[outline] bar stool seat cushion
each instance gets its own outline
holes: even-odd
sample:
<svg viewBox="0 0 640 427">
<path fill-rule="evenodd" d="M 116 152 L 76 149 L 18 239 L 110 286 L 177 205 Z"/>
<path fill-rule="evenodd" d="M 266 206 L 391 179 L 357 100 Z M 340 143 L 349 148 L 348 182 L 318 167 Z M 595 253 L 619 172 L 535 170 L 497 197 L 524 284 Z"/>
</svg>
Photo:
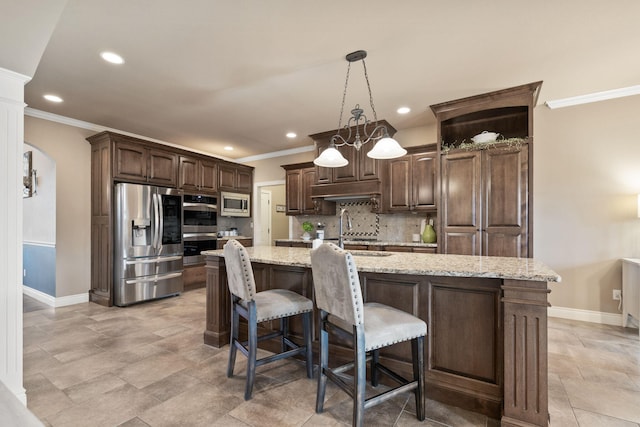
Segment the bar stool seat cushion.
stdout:
<svg viewBox="0 0 640 427">
<path fill-rule="evenodd" d="M 295 292 L 283 289 L 273 289 L 256 293 L 253 298 L 256 304 L 257 323 L 275 319 L 292 316 L 298 314 L 313 311 L 313 302 L 309 299 Z M 244 299 L 239 302 L 243 307 L 247 308 L 248 304 Z"/>
<path fill-rule="evenodd" d="M 370 351 L 397 343 L 410 340 L 421 336 L 425 336 L 427 332 L 427 326 L 425 322 L 418 318 L 406 312 L 384 305 L 377 303 L 364 303 L 364 319 L 365 351 Z M 351 332 L 353 328 L 351 324 L 336 316 L 329 314 L 328 321 L 333 324 L 346 331 Z"/>
</svg>

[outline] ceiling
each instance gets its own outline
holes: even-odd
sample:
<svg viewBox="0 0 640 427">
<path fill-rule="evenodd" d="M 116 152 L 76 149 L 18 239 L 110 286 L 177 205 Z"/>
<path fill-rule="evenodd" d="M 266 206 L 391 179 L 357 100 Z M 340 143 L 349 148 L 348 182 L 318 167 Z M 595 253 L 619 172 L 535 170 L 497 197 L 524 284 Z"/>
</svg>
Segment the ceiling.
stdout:
<svg viewBox="0 0 640 427">
<path fill-rule="evenodd" d="M 298 0 L 188 0 L 68 0 L 41 58 L 31 82 L 25 88 L 25 101 L 31 108 L 183 146 L 226 158 L 236 159 L 311 145 L 308 135 L 337 128 L 347 66 L 345 54 L 362 48 L 368 52 L 366 63 L 378 117 L 389 121 L 397 130 L 433 124 L 432 104 L 543 80 L 539 104 L 549 100 L 640 84 L 640 25 L 640 1 L 618 0 L 614 3 L 597 0 L 567 0 L 551 2 L 516 0 L 441 1 L 429 0 L 367 0 L 306 2 Z M 345 109 L 346 113 L 358 102 L 372 116 L 360 61 L 352 64 Z M 107 49 L 123 55 L 126 63 L 119 66 L 103 62 L 98 53 Z M 59 105 L 43 100 L 44 93 L 55 93 L 65 100 Z M 412 108 L 404 117 L 395 112 L 400 105 Z M 299 134 L 294 140 L 284 137 L 289 130 Z M 222 150 L 227 144 L 236 148 L 231 152 Z"/>
</svg>

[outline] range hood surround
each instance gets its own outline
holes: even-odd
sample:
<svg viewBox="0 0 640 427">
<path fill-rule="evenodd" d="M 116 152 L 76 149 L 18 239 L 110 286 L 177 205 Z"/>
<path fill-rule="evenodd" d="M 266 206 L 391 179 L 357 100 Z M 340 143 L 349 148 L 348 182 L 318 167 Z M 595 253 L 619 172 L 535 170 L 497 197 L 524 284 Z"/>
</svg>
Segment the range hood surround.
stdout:
<svg viewBox="0 0 640 427">
<path fill-rule="evenodd" d="M 373 197 L 380 197 L 381 193 L 382 185 L 380 180 L 369 180 L 365 181 L 360 181 L 340 183 L 320 184 L 311 185 L 311 198 L 323 198 L 326 200 L 343 200 L 370 199 Z"/>
</svg>

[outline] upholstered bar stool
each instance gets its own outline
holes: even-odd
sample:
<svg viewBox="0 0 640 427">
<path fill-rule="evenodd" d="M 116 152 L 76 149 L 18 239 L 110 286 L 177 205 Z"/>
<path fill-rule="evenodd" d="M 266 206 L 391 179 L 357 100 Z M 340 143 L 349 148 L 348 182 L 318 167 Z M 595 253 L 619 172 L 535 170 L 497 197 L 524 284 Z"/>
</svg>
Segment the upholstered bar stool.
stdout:
<svg viewBox="0 0 640 427">
<path fill-rule="evenodd" d="M 358 274 L 352 255 L 331 243 L 325 243 L 311 252 L 311 258 L 316 304 L 320 312 L 320 355 L 316 407 L 316 412 L 321 413 L 323 409 L 327 377 L 353 398 L 353 426 L 363 426 L 364 410 L 404 392 L 413 390 L 416 402 L 417 418 L 422 422 L 425 418 L 424 375 L 424 338 L 427 333 L 426 322 L 406 312 L 378 303 L 363 303 Z M 413 372 L 413 380 L 408 380 L 379 363 L 378 353 L 380 348 L 408 340 L 412 340 Z M 332 369 L 328 365 L 328 330 L 350 335 L 353 341 L 354 362 Z M 371 361 L 371 383 L 374 387 L 378 385 L 379 373 L 384 373 L 397 382 L 398 386 L 365 400 L 366 374 L 366 362 Z M 352 369 L 354 373 L 353 382 L 349 383 L 340 374 Z"/>
<path fill-rule="evenodd" d="M 247 375 L 244 400 L 251 399 L 256 367 L 285 358 L 301 354 L 305 356 L 307 376 L 313 379 L 313 371 L 311 337 L 311 319 L 313 307 L 312 301 L 292 291 L 281 289 L 275 289 L 257 292 L 250 259 L 246 250 L 237 240 L 229 240 L 224 246 L 224 255 L 228 285 L 231 295 L 232 302 L 230 346 L 227 376 L 232 377 L 234 368 L 236 355 L 238 348 L 247 358 Z M 304 345 L 299 346 L 288 338 L 288 318 L 299 314 L 303 316 Z M 281 339 L 281 352 L 257 360 L 258 341 L 275 338 Z M 266 335 L 258 336 L 257 325 L 262 322 L 280 319 L 280 330 Z M 239 316 L 246 318 L 248 325 L 248 340 L 244 342 L 239 341 Z"/>
</svg>

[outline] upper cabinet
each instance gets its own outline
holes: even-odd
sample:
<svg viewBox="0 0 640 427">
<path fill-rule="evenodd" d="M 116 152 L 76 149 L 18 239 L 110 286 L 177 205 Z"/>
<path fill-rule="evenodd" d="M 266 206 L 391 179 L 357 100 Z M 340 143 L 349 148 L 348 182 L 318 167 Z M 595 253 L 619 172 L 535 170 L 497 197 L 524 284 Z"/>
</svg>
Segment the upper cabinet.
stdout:
<svg viewBox="0 0 640 427">
<path fill-rule="evenodd" d="M 311 195 L 311 189 L 316 181 L 316 172 L 315 165 L 311 162 L 281 166 L 286 170 L 286 215 L 306 215 L 310 214 L 321 215 L 331 215 L 335 214 L 335 202 L 331 202 L 318 198 L 314 199 Z"/>
<path fill-rule="evenodd" d="M 169 151 L 125 140 L 119 137 L 114 137 L 114 150 L 113 175 L 115 180 L 153 184 L 171 187 L 175 187 L 177 182 L 177 175 L 178 155 Z"/>
<path fill-rule="evenodd" d="M 218 166 L 218 185 L 220 190 L 248 193 L 252 192 L 253 178 L 253 169 L 252 167 L 226 162 L 221 162 Z"/>
<path fill-rule="evenodd" d="M 209 194 L 215 194 L 218 189 L 217 180 L 218 182 L 217 163 L 211 160 L 194 156 L 180 155 L 179 161 L 178 188 L 182 189 L 186 192 L 193 192 Z"/>
<path fill-rule="evenodd" d="M 384 190 L 382 212 L 436 211 L 437 161 L 437 147 L 434 145 L 409 148 L 407 155 L 399 158 L 387 160 L 383 167 L 383 184 Z"/>
<path fill-rule="evenodd" d="M 533 201 L 530 186 L 533 181 L 532 155 L 533 141 L 533 110 L 536 104 L 542 82 L 528 84 L 430 106 L 437 117 L 438 148 L 440 159 L 441 180 L 438 204 L 439 208 L 438 223 L 439 249 L 440 253 L 498 256 L 533 257 L 532 223 Z M 486 143 L 473 143 L 472 137 L 486 131 L 499 134 L 497 141 Z"/>
</svg>

